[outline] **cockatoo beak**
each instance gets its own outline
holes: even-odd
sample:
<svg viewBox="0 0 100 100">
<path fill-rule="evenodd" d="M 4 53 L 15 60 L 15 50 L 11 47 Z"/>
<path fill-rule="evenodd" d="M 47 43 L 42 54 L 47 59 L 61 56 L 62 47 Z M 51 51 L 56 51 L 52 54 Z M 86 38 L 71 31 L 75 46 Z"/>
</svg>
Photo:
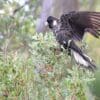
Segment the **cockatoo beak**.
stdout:
<svg viewBox="0 0 100 100">
<path fill-rule="evenodd" d="M 47 21 L 43 24 L 46 26 L 48 26 L 48 22 Z"/>
</svg>

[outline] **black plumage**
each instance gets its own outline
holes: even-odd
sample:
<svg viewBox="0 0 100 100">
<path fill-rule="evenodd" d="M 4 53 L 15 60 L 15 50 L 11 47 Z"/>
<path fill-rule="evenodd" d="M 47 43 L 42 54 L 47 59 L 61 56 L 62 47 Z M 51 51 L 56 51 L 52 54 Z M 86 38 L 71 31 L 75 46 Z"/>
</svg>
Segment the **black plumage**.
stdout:
<svg viewBox="0 0 100 100">
<path fill-rule="evenodd" d="M 47 23 L 49 27 L 53 32 L 56 38 L 56 39 L 60 45 L 64 45 L 62 46 L 69 51 L 74 58 L 78 64 L 85 66 L 86 68 L 90 68 L 92 69 L 96 68 L 96 66 L 92 61 L 92 59 L 85 54 L 75 43 L 75 40 L 79 40 L 80 42 L 82 40 L 85 33 L 85 32 L 89 32 L 94 36 L 97 38 L 99 38 L 100 34 L 99 32 L 100 28 L 100 12 L 73 12 L 75 11 L 71 12 L 67 14 L 63 14 L 60 18 L 61 19 L 56 18 L 52 16 L 49 16 L 47 19 Z"/>
<path fill-rule="evenodd" d="M 71 12 L 67 14 L 63 14 L 60 18 L 61 19 L 59 19 L 62 24 L 61 28 L 62 27 L 65 27 L 71 30 L 70 34 L 71 34 L 74 39 L 78 40 L 82 40 L 85 33 L 88 32 L 90 33 L 97 38 L 99 38 L 100 34 L 99 32 L 100 30 L 100 12 L 85 12 L 87 11 L 82 12 L 78 12 L 72 11 L 74 12 Z"/>
</svg>

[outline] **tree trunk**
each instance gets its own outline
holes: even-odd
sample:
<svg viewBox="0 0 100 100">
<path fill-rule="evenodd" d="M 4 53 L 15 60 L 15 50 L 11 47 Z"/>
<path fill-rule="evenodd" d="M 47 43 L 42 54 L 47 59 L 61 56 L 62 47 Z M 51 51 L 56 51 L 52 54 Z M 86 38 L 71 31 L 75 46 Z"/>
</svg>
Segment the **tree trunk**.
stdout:
<svg viewBox="0 0 100 100">
<path fill-rule="evenodd" d="M 62 0 L 62 4 L 61 2 L 62 6 L 61 4 L 62 8 L 62 13 L 67 13 L 71 11 L 77 11 L 79 9 L 79 5 L 78 0 Z"/>
<path fill-rule="evenodd" d="M 48 2 L 48 0 L 44 0 L 43 3 L 42 9 L 40 17 L 37 22 L 37 25 L 36 30 L 38 33 L 43 32 L 45 32 L 46 29 L 45 24 L 44 24 L 47 18 L 50 14 L 52 6 L 53 0 L 49 0 Z"/>
</svg>

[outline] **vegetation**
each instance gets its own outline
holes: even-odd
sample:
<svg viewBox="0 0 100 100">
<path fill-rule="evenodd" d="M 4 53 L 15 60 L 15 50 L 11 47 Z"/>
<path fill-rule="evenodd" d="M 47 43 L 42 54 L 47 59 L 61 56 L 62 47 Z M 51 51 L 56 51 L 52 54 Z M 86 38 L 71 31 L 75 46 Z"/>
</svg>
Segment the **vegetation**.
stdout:
<svg viewBox="0 0 100 100">
<path fill-rule="evenodd" d="M 32 100 L 34 97 L 34 100 L 52 100 L 50 99 L 57 100 L 62 100 L 70 98 L 75 98 L 80 100 L 86 100 L 87 88 L 87 84 L 91 84 L 89 83 L 94 80 L 93 73 L 90 72 L 85 70 L 79 69 L 77 65 L 71 66 L 74 64 L 70 64 L 70 57 L 69 59 L 66 52 L 62 53 L 59 52 L 54 50 L 54 49 L 56 46 L 56 44 L 54 44 L 55 40 L 54 40 L 52 35 L 48 34 L 44 36 L 41 34 L 33 36 L 32 39 L 32 44 L 29 45 L 30 49 L 29 50 L 29 55 L 25 53 L 21 53 L 17 51 L 15 52 L 10 52 L 10 53 L 6 55 L 6 58 L 1 55 L 0 66 L 0 78 L 1 82 L 0 83 L 1 97 L 11 99 L 26 99 Z"/>
<path fill-rule="evenodd" d="M 38 14 L 36 13 L 40 11 L 40 10 L 39 6 L 38 8 L 32 5 L 32 4 L 36 5 L 38 1 L 32 0 L 31 2 L 33 3 L 28 3 L 30 11 L 27 7 L 25 9 L 25 7 L 19 8 L 20 6 L 20 5 L 17 1 L 11 2 L 13 0 L 3 1 L 1 0 L 0 3 L 1 10 L 0 11 L 0 100 L 54 100 L 88 100 L 93 99 L 100 100 L 100 84 L 99 86 L 100 81 L 99 76 L 100 76 L 100 72 L 93 73 L 90 71 L 85 69 L 79 68 L 79 66 L 68 56 L 66 51 L 62 52 L 60 52 L 54 48 L 58 48 L 58 45 L 52 33 L 48 32 L 44 34 L 42 33 L 37 33 L 36 30 L 36 22 Z M 88 46 L 87 49 L 88 56 L 89 55 L 95 60 L 99 70 L 100 60 L 100 41 L 95 39 L 94 38 L 90 36 L 91 37 L 85 37 L 84 40 Z M 34 10 L 36 15 L 32 14 L 33 10 L 32 8 L 37 8 Z M 17 6 L 18 8 L 21 10 L 16 11 L 16 10 Z M 14 13 L 12 12 L 17 11 Z"/>
</svg>

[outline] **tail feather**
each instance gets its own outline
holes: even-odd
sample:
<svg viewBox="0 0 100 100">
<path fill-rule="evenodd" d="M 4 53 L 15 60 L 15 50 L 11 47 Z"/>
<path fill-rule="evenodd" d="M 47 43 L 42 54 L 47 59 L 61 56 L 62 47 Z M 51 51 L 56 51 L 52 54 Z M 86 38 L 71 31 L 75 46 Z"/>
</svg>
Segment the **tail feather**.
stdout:
<svg viewBox="0 0 100 100">
<path fill-rule="evenodd" d="M 88 56 L 85 54 L 83 55 L 88 59 L 86 59 L 90 65 L 89 67 L 93 68 L 91 69 L 96 69 L 96 65 L 95 65 L 93 60 Z"/>
<path fill-rule="evenodd" d="M 88 56 L 77 46 L 73 40 L 69 40 L 68 43 L 68 47 L 70 47 L 71 53 L 75 60 L 79 65 L 82 65 L 86 68 L 92 69 L 96 69 L 96 65 L 94 64 L 92 59 Z"/>
<path fill-rule="evenodd" d="M 94 64 L 92 59 L 85 54 L 80 55 L 80 54 L 75 51 L 72 50 L 72 54 L 76 62 L 80 65 L 84 66 L 84 67 L 92 70 L 96 69 L 96 65 Z"/>
</svg>

